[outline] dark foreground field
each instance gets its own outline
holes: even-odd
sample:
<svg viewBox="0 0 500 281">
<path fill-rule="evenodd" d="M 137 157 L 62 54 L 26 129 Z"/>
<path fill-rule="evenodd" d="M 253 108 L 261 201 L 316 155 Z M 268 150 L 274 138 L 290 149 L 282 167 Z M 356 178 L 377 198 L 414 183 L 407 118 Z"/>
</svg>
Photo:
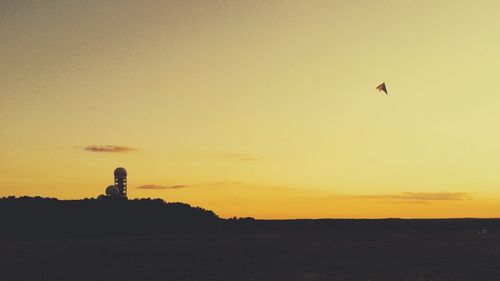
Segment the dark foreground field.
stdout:
<svg viewBox="0 0 500 281">
<path fill-rule="evenodd" d="M 435 229 L 417 230 L 413 229 L 383 230 L 379 228 L 351 231 L 345 228 L 337 230 L 332 221 L 333 227 L 304 229 L 282 227 L 272 228 L 264 226 L 253 229 L 223 230 L 123 237 L 83 238 L 67 238 L 35 240 L 0 240 L 0 280 L 17 280 L 21 281 L 40 280 L 56 281 L 61 280 L 131 280 L 135 281 L 150 280 L 242 280 L 376 280 L 391 281 L 418 280 L 423 281 L 456 280 L 500 281 L 500 235 L 493 233 L 479 235 L 468 229 L 449 230 Z"/>
</svg>

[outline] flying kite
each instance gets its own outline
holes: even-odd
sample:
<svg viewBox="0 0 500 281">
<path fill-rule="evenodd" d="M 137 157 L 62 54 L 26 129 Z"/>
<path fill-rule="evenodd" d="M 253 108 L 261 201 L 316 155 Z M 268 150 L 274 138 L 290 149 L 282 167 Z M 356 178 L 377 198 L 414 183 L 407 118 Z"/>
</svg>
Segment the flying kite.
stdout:
<svg viewBox="0 0 500 281">
<path fill-rule="evenodd" d="M 376 87 L 376 89 L 380 92 L 382 91 L 386 93 L 387 96 L 388 94 L 387 89 L 384 81 L 383 83 Z"/>
</svg>

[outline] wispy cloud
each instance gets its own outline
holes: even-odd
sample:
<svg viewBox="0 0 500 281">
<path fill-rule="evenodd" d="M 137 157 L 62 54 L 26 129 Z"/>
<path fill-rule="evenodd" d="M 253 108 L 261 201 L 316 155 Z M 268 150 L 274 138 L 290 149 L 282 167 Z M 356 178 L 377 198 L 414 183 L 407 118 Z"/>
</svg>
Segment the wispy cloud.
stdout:
<svg viewBox="0 0 500 281">
<path fill-rule="evenodd" d="M 243 183 L 236 181 L 226 181 L 224 182 L 216 182 L 204 184 L 177 184 L 167 185 L 151 184 L 147 184 L 136 187 L 139 189 L 156 190 L 167 190 L 188 188 L 199 187 L 210 187 L 228 185 L 238 185 Z"/>
<path fill-rule="evenodd" d="M 143 185 L 136 187 L 139 189 L 157 190 L 172 189 L 178 189 L 190 187 L 190 185 L 167 185 L 149 184 L 145 184 L 147 185 Z"/>
<path fill-rule="evenodd" d="M 136 151 L 138 149 L 134 148 L 125 146 L 107 145 L 90 145 L 83 148 L 86 151 L 92 152 L 109 153 L 124 153 Z"/>
<path fill-rule="evenodd" d="M 261 159 L 256 155 L 252 154 L 238 153 L 228 153 L 224 155 L 225 157 L 225 158 L 234 160 L 245 161 L 257 161 Z"/>
<path fill-rule="evenodd" d="M 401 201 L 408 201 L 408 203 L 417 203 L 435 201 L 451 201 L 466 200 L 471 198 L 471 193 L 455 192 L 427 193 L 425 192 L 403 192 L 405 193 L 391 194 L 367 195 L 354 196 L 358 198 L 375 199 L 387 199 Z"/>
</svg>

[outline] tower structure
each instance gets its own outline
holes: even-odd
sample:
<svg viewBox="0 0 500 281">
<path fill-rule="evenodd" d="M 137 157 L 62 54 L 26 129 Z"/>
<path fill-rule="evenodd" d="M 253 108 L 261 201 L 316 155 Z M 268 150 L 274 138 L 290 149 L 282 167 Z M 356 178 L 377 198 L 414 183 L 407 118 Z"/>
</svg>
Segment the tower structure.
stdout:
<svg viewBox="0 0 500 281">
<path fill-rule="evenodd" d="M 116 197 L 120 195 L 119 189 L 114 185 L 110 185 L 106 188 L 105 193 L 105 195 L 109 197 Z"/>
<path fill-rule="evenodd" d="M 114 184 L 117 189 L 118 189 L 119 195 L 121 197 L 127 198 L 127 173 L 126 169 L 122 167 L 119 167 L 115 169 L 114 174 Z"/>
</svg>

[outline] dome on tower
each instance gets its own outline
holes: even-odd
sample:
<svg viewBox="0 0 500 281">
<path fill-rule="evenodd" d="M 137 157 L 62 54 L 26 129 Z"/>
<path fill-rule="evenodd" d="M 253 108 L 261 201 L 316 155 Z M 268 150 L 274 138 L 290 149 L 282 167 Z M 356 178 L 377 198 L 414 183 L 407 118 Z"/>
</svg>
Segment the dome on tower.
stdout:
<svg viewBox="0 0 500 281">
<path fill-rule="evenodd" d="M 117 177 L 125 177 L 127 176 L 127 172 L 125 168 L 121 167 L 119 167 L 114 170 L 114 176 Z"/>
<path fill-rule="evenodd" d="M 119 194 L 119 190 L 116 186 L 112 185 L 111 185 L 106 188 L 105 192 L 107 196 L 112 196 L 110 197 L 118 196 Z"/>
</svg>

